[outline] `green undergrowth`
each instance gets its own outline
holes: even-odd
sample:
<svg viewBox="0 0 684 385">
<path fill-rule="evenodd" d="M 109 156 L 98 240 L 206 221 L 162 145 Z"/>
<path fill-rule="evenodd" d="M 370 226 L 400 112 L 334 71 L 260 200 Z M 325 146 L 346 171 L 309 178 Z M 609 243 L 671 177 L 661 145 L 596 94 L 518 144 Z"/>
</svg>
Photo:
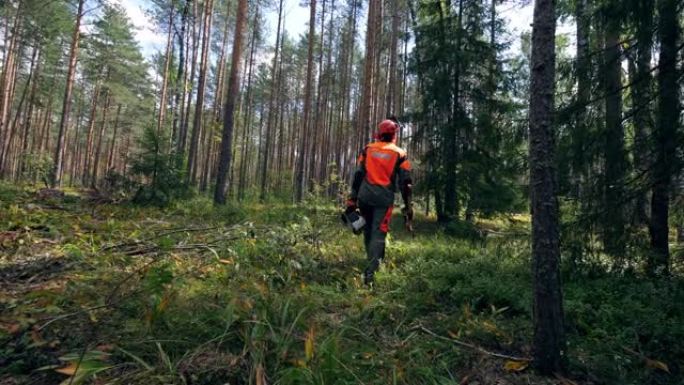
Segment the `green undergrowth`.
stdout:
<svg viewBox="0 0 684 385">
<path fill-rule="evenodd" d="M 477 350 L 518 357 L 531 356 L 531 281 L 525 216 L 488 220 L 465 232 L 444 231 L 429 218 L 418 216 L 415 236 L 403 230 L 398 215 L 394 220 L 386 260 L 373 290 L 364 289 L 359 280 L 364 266 L 362 241 L 338 224 L 338 210 L 324 202 L 298 207 L 283 203 L 231 205 L 215 208 L 208 199 L 198 198 L 163 209 L 125 205 L 93 205 L 73 192 L 53 201 L 38 200 L 32 191 L 0 185 L 0 378 L 15 384 L 361 384 L 552 384 L 672 384 L 681 383 L 684 352 L 684 288 L 681 277 L 656 282 L 639 276 L 607 274 L 578 275 L 563 271 L 569 370 L 565 378 L 541 378 L 530 369 L 505 371 L 507 361 Z"/>
</svg>

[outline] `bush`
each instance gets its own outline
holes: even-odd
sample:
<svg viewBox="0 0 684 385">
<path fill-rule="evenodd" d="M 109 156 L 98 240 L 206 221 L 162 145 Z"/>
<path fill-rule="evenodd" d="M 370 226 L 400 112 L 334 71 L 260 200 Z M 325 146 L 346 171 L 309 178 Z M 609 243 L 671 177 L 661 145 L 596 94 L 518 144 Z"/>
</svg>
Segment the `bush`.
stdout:
<svg viewBox="0 0 684 385">
<path fill-rule="evenodd" d="M 132 172 L 136 175 L 141 176 L 145 182 L 139 188 L 133 200 L 134 203 L 145 205 L 167 206 L 174 199 L 190 197 L 191 191 L 185 179 L 182 156 L 174 152 L 170 148 L 168 138 L 151 128 L 147 128 L 140 141 L 141 153 L 132 161 Z"/>
</svg>

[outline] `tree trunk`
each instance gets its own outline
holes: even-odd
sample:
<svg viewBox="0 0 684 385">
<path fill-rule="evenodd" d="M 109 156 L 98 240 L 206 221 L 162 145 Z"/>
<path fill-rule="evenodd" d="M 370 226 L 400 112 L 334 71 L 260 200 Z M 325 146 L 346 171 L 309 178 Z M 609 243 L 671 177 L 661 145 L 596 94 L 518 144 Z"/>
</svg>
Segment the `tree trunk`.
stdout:
<svg viewBox="0 0 684 385">
<path fill-rule="evenodd" d="M 555 83 L 555 0 L 538 0 L 535 3 L 532 42 L 529 120 L 529 149 L 530 189 L 532 220 L 532 265 L 534 285 L 533 319 L 534 323 L 534 364 L 544 374 L 558 373 L 564 371 L 564 358 L 565 344 L 562 300 L 559 264 L 560 260 L 558 202 L 556 192 L 555 148 L 553 126 Z"/>
<path fill-rule="evenodd" d="M 236 15 L 236 23 L 230 73 L 229 78 L 229 85 L 224 112 L 224 122 L 221 145 L 221 151 L 219 161 L 217 179 L 214 194 L 214 202 L 217 204 L 225 204 L 226 190 L 227 184 L 231 182 L 226 179 L 229 168 L 230 170 L 234 118 L 233 113 L 239 89 L 239 66 L 242 49 L 244 31 L 244 26 L 246 21 L 247 5 L 247 0 L 238 0 L 238 7 Z"/>
<path fill-rule="evenodd" d="M 202 128 L 203 109 L 204 103 L 205 87 L 208 63 L 209 45 L 211 38 L 210 34 L 211 30 L 213 5 L 213 0 L 208 0 L 205 5 L 204 22 L 203 20 L 204 28 L 202 40 L 202 49 L 199 78 L 194 120 L 188 160 L 188 167 L 187 171 L 190 184 L 195 186 L 198 166 L 199 153 L 199 144 L 200 132 Z"/>
<path fill-rule="evenodd" d="M 647 270 L 650 275 L 669 275 L 669 206 L 670 190 L 677 160 L 677 142 L 673 139 L 676 137 L 680 117 L 679 88 L 677 64 L 677 45 L 680 35 L 678 5 L 678 0 L 658 0 L 659 21 L 658 32 L 660 47 L 658 81 L 658 110 L 655 131 L 653 136 L 655 161 L 652 170 L 651 220 L 650 224 L 651 250 L 649 256 Z"/>
<path fill-rule="evenodd" d="M 308 46 L 306 75 L 303 120 L 301 126 L 300 144 L 298 148 L 298 155 L 296 169 L 296 175 L 294 180 L 295 184 L 295 202 L 300 203 L 303 198 L 303 193 L 306 185 L 305 176 L 305 161 L 307 156 L 309 129 L 309 120 L 313 87 L 313 54 L 315 31 L 316 0 L 310 0 L 310 13 L 308 39 Z"/>
<path fill-rule="evenodd" d="M 72 92 L 77 62 L 80 33 L 80 28 L 85 0 L 79 0 L 74 30 L 71 43 L 66 81 L 66 85 L 63 102 L 62 112 L 57 140 L 55 152 L 54 163 L 51 183 L 53 187 L 57 187 L 61 185 L 62 164 L 64 152 L 64 148 L 67 126 L 68 128 L 72 99 Z"/>
<path fill-rule="evenodd" d="M 398 97 L 397 88 L 397 58 L 398 42 L 400 21 L 399 10 L 399 4 L 398 0 L 391 0 L 392 21 L 391 30 L 389 59 L 388 86 L 386 96 L 386 116 L 398 115 L 396 110 Z"/>
<path fill-rule="evenodd" d="M 606 25 L 604 49 L 605 59 L 605 121 L 606 127 L 605 156 L 605 199 L 604 204 L 606 213 L 604 227 L 604 248 L 608 254 L 621 259 L 624 254 L 626 241 L 625 236 L 624 186 L 627 159 L 624 147 L 624 129 L 622 123 L 622 92 L 620 38 L 620 16 L 607 10 L 605 17 Z M 616 9 L 618 4 L 613 2 L 612 9 Z"/>
<path fill-rule="evenodd" d="M 41 63 L 43 52 L 41 49 L 38 56 L 36 66 L 34 73 L 28 105 L 28 110 L 26 115 L 26 119 L 24 123 L 24 128 L 21 154 L 27 156 L 30 150 L 29 147 L 29 135 L 31 132 L 34 109 L 38 83 L 40 77 Z M 25 172 L 26 162 L 25 156 L 20 157 L 19 176 L 21 178 Z M 35 133 L 31 134 L 35 137 Z"/>
<path fill-rule="evenodd" d="M 20 3 L 15 15 L 11 31 L 11 36 L 5 50 L 2 77 L 0 84 L 2 88 L 0 92 L 1 97 L 0 100 L 0 177 L 5 172 L 4 168 L 5 158 L 9 157 L 7 153 L 11 136 L 9 124 L 12 101 L 14 96 L 13 91 L 16 80 L 17 54 L 17 50 L 21 20 L 21 7 L 23 3 Z M 9 21 L 9 16 L 6 28 L 6 34 L 10 34 Z"/>
<path fill-rule="evenodd" d="M 173 110 L 172 135 L 171 138 L 177 152 L 179 152 L 179 135 L 178 128 L 180 117 L 184 111 L 183 106 L 185 87 L 185 75 L 186 57 L 185 52 L 186 46 L 185 41 L 186 29 L 189 11 L 189 3 L 193 0 L 186 0 L 181 17 L 181 29 L 178 37 L 179 55 L 176 79 L 176 83 Z"/>
<path fill-rule="evenodd" d="M 111 101 L 111 97 L 107 90 L 105 100 L 105 104 L 103 108 L 102 121 L 99 134 L 96 148 L 94 156 L 94 163 L 93 167 L 90 181 L 90 185 L 92 188 L 96 188 L 98 180 L 99 173 L 102 144 L 106 131 L 108 112 Z"/>
<path fill-rule="evenodd" d="M 444 154 L 444 162 L 446 175 L 444 192 L 443 213 L 444 219 L 448 220 L 457 219 L 460 212 L 457 188 L 458 146 L 458 127 L 461 122 L 463 113 L 461 107 L 461 75 L 460 60 L 454 64 L 453 100 L 453 121 L 449 124 L 445 125 L 444 136 L 446 143 L 443 147 L 445 149 Z M 456 42 L 456 55 L 459 56 L 462 48 L 463 12 L 464 0 L 459 0 L 459 7 L 457 19 Z M 470 129 L 465 128 L 464 148 L 463 151 L 468 151 L 468 146 L 470 146 Z"/>
<path fill-rule="evenodd" d="M 171 57 L 172 57 L 173 28 L 174 6 L 172 6 L 169 12 L 167 43 L 165 54 L 165 59 L 164 70 L 161 93 L 159 105 L 159 114 L 157 124 L 157 135 L 161 134 L 164 123 L 167 106 L 167 93 L 170 70 Z"/>
<path fill-rule="evenodd" d="M 634 141 L 633 150 L 634 166 L 638 180 L 646 180 L 650 164 L 648 137 L 653 133 L 652 96 L 652 85 L 651 66 L 653 43 L 653 31 L 655 0 L 642 0 L 635 3 L 633 19 L 635 21 L 637 42 L 635 66 L 632 81 L 632 100 L 634 131 Z M 647 194 L 645 190 L 637 194 L 635 205 L 635 215 L 634 220 L 639 226 L 648 224 L 647 205 Z"/>
<path fill-rule="evenodd" d="M 85 186 L 88 184 L 92 157 L 93 137 L 97 113 L 97 106 L 100 93 L 100 84 L 97 80 L 95 86 L 93 93 L 92 102 L 88 127 L 84 157 L 84 162 L 82 174 L 82 185 Z"/>
<path fill-rule="evenodd" d="M 580 198 L 580 184 L 586 179 L 588 164 L 586 152 L 588 132 L 587 111 L 591 96 L 591 64 L 589 40 L 591 31 L 590 14 L 587 0 L 576 0 L 575 7 L 575 11 L 577 38 L 577 91 L 575 123 L 575 127 L 572 133 L 572 138 L 573 158 L 572 165 L 575 188 L 573 193 L 576 197 Z"/>
<path fill-rule="evenodd" d="M 120 102 L 117 107 L 117 111 L 115 116 L 114 127 L 112 137 L 112 143 L 110 147 L 109 152 L 107 164 L 106 168 L 108 171 L 113 168 L 114 164 L 114 155 L 115 151 L 114 151 L 116 144 L 118 132 L 120 116 L 122 108 L 122 104 Z"/>
<path fill-rule="evenodd" d="M 253 90 L 252 84 L 253 76 L 253 70 L 255 63 L 255 57 L 258 38 L 258 17 L 259 9 L 257 6 L 253 21 L 253 32 L 250 41 L 250 52 L 247 58 L 246 69 L 246 73 L 247 81 L 245 86 L 246 94 L 243 100 L 244 111 L 243 114 L 243 128 L 241 158 L 240 162 L 238 192 L 238 200 L 243 200 L 247 186 L 248 178 L 248 170 L 251 162 L 252 124 Z"/>
<path fill-rule="evenodd" d="M 261 173 L 260 200 L 263 202 L 266 196 L 269 154 L 272 134 L 272 126 L 274 122 L 276 93 L 280 79 L 279 74 L 277 74 L 280 43 L 281 30 L 283 7 L 283 0 L 279 0 L 277 29 L 276 34 L 276 42 L 274 48 L 274 55 L 271 76 L 271 83 L 268 108 L 268 118 L 266 126 L 266 140 L 264 148 L 263 163 Z"/>
<path fill-rule="evenodd" d="M 191 66 L 186 87 L 187 96 L 186 109 L 183 113 L 184 117 L 182 120 L 181 125 L 179 143 L 179 153 L 184 154 L 185 152 L 191 107 L 193 83 L 194 85 L 195 70 L 199 48 L 198 39 L 199 41 L 197 23 L 198 9 L 197 0 L 193 4 L 193 26 L 192 41 L 193 51 L 191 61 Z"/>
<path fill-rule="evenodd" d="M 379 0 L 369 0 L 365 51 L 361 102 L 359 108 L 359 117 L 357 125 L 357 134 L 360 146 L 369 139 L 368 134 L 370 131 L 370 123 L 372 90 L 374 74 L 375 56 L 376 49 L 375 45 L 376 35 L 375 36 L 376 29 L 374 25 L 376 21 L 376 15 Z"/>
</svg>

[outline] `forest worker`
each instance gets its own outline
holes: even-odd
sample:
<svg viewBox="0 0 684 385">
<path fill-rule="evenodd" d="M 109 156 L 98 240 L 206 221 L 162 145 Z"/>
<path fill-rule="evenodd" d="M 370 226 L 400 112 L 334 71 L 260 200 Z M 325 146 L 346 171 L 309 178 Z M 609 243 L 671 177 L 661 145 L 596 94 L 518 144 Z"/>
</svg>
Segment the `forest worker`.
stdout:
<svg viewBox="0 0 684 385">
<path fill-rule="evenodd" d="M 407 157 L 406 151 L 396 145 L 397 134 L 399 129 L 399 123 L 393 118 L 381 121 L 378 125 L 378 131 L 375 137 L 375 141 L 365 146 L 357 161 L 357 169 L 354 174 L 351 194 L 347 201 L 347 211 L 353 211 L 359 209 L 366 222 L 364 230 L 364 243 L 368 261 L 368 265 L 364 272 L 364 284 L 371 286 L 374 279 L 374 275 L 385 255 L 386 236 L 388 232 L 393 208 L 395 193 L 398 187 L 401 193 L 404 204 L 403 212 L 408 224 L 413 218 L 413 212 L 411 200 L 412 183 L 410 173 L 411 167 Z"/>
</svg>

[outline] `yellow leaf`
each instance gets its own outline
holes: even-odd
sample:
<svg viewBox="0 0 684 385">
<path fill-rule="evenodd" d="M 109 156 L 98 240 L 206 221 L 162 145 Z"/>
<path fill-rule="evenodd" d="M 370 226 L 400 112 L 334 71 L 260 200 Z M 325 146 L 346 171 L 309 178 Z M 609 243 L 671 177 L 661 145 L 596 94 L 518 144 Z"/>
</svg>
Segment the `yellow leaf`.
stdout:
<svg viewBox="0 0 684 385">
<path fill-rule="evenodd" d="M 224 264 L 229 265 L 234 263 L 232 259 L 219 259 L 219 263 L 220 263 Z"/>
<path fill-rule="evenodd" d="M 458 333 L 456 332 L 452 332 L 454 331 L 447 330 L 447 334 L 452 338 L 454 339 L 458 339 L 459 337 Z"/>
<path fill-rule="evenodd" d="M 520 372 L 524 370 L 528 367 L 529 363 L 530 362 L 522 361 L 517 361 L 509 360 L 505 362 L 504 366 L 504 370 L 511 372 Z"/>
<path fill-rule="evenodd" d="M 302 368 L 305 368 L 307 365 L 305 361 L 301 359 L 295 359 L 290 361 L 295 366 Z"/>
<path fill-rule="evenodd" d="M 55 369 L 56 372 L 69 376 L 73 376 L 75 375 L 78 368 L 78 366 L 76 362 L 71 362 L 70 364 L 65 367 L 61 368 Z"/>
<path fill-rule="evenodd" d="M 307 333 L 305 341 L 305 352 L 306 360 L 309 361 L 313 358 L 314 352 L 314 339 L 315 337 L 313 328 L 312 326 Z"/>
<path fill-rule="evenodd" d="M 668 373 L 670 373 L 668 365 L 661 361 L 655 360 L 653 360 L 646 358 L 646 363 L 647 367 L 654 369 L 658 369 Z"/>
</svg>

